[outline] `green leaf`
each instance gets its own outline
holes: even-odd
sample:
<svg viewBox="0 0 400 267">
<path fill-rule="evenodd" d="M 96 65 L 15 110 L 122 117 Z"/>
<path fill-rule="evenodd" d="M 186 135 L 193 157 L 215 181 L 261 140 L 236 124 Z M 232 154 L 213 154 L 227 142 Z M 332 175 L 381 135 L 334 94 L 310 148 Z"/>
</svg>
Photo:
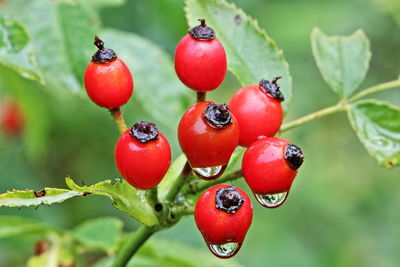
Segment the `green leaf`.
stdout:
<svg viewBox="0 0 400 267">
<path fill-rule="evenodd" d="M 351 105 L 348 111 L 348 116 L 352 126 L 361 141 L 371 155 L 376 158 L 380 165 L 389 168 L 400 165 L 400 108 L 381 101 L 373 100 L 367 100 L 365 101 L 361 101 Z"/>
<path fill-rule="evenodd" d="M 21 217 L 15 216 L 0 216 L 0 239 L 3 238 L 32 234 L 41 234 L 54 233 L 58 233 L 58 230 L 50 226 L 37 222 L 33 220 Z"/>
<path fill-rule="evenodd" d="M 137 190 L 125 181 L 118 179 L 114 181 L 108 180 L 89 186 L 86 185 L 82 186 L 77 185 L 71 178 L 67 177 L 66 182 L 70 189 L 83 193 L 90 193 L 96 195 L 101 195 L 109 197 L 112 200 L 115 207 L 131 216 L 140 222 L 148 226 L 153 226 L 158 224 L 158 218 L 153 208 L 154 204 L 147 198 L 150 193 L 150 191 Z"/>
<path fill-rule="evenodd" d="M 358 30 L 349 36 L 328 36 L 321 32 L 319 28 L 314 28 L 311 35 L 311 39 L 312 51 L 319 69 L 326 83 L 342 98 L 347 98 L 352 95 L 364 79 L 369 67 L 369 62 L 371 57 L 370 44 L 368 39 L 363 30 Z"/>
<path fill-rule="evenodd" d="M 153 43 L 134 34 L 130 33 L 113 30 L 106 30 L 101 34 L 102 38 L 108 47 L 113 47 L 119 57 L 127 64 L 131 71 L 135 81 L 135 88 L 134 97 L 138 99 L 145 111 L 161 123 L 168 127 L 176 129 L 178 122 L 176 118 L 180 117 L 189 105 L 189 96 L 190 90 L 184 87 L 177 78 L 174 70 L 172 61 L 168 55 L 159 47 Z"/>
<path fill-rule="evenodd" d="M 198 25 L 197 19 L 202 18 L 206 19 L 208 25 L 214 29 L 217 37 L 222 43 L 226 51 L 228 59 L 228 68 L 236 77 L 242 85 L 258 84 L 261 78 L 269 80 L 276 76 L 283 76 L 279 83 L 286 100 L 282 104 L 286 111 L 291 97 L 291 78 L 288 65 L 284 57 L 282 52 L 264 30 L 259 27 L 258 22 L 247 15 L 233 4 L 228 3 L 223 0 L 185 0 L 185 7 L 188 23 L 191 27 Z"/>
<path fill-rule="evenodd" d="M 382 5 L 383 8 L 386 9 L 387 12 L 391 14 L 398 24 L 400 27 L 400 2 L 397 0 L 377 0 L 376 3 Z"/>
<path fill-rule="evenodd" d="M 90 60 L 91 55 L 96 51 L 93 45 L 93 38 L 96 33 L 99 22 L 91 16 L 81 4 L 77 1 L 58 1 L 42 0 L 34 1 L 14 0 L 12 1 L 7 1 L 4 8 L 6 12 L 24 23 L 31 38 L 37 57 L 38 63 L 43 71 L 44 77 L 48 88 L 52 90 L 55 88 L 62 90 L 69 89 L 75 91 L 81 90 L 81 86 L 84 70 Z"/>
<path fill-rule="evenodd" d="M 47 147 L 47 143 L 49 136 L 48 132 L 50 124 L 49 113 L 46 108 L 46 104 L 43 100 L 45 95 L 40 84 L 23 78 L 16 72 L 0 65 L 0 87 L 12 89 L 14 94 L 23 108 L 25 128 L 30 130 L 28 131 L 24 131 L 23 135 L 25 147 L 25 151 L 30 160 L 43 160 L 43 154 Z"/>
<path fill-rule="evenodd" d="M 100 9 L 100 8 L 113 7 L 120 6 L 126 3 L 126 0 L 83 0 L 83 2 L 89 5 L 93 8 Z"/>
<path fill-rule="evenodd" d="M 48 252 L 45 252 L 38 256 L 33 256 L 28 259 L 26 266 L 29 267 L 36 267 L 49 266 L 49 263 L 53 263 L 50 260 L 50 256 L 52 255 Z"/>
<path fill-rule="evenodd" d="M 104 217 L 102 218 L 98 218 L 87 221 L 77 227 L 73 230 L 73 234 L 76 239 L 86 247 L 96 249 L 102 250 L 110 254 L 115 250 L 119 240 L 122 234 L 123 223 L 120 219 L 111 217 Z"/>
<path fill-rule="evenodd" d="M 19 21 L 7 18 L 0 14 L 0 64 L 16 72 L 23 77 L 42 83 L 44 82 L 42 74 L 36 60 L 32 45 L 32 41 L 25 28 Z"/>
<path fill-rule="evenodd" d="M 79 196 L 84 194 L 80 192 L 72 191 L 65 189 L 49 188 L 45 188 L 41 191 L 27 190 L 13 190 L 6 193 L 0 194 L 0 207 L 26 207 L 44 205 L 51 205 L 56 203 L 60 203 L 68 199 Z"/>
</svg>

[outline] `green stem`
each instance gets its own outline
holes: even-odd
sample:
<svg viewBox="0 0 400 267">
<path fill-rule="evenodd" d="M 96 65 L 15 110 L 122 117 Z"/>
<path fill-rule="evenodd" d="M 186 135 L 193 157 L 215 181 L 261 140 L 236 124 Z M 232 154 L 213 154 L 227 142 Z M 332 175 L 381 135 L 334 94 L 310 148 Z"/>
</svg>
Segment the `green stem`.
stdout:
<svg viewBox="0 0 400 267">
<path fill-rule="evenodd" d="M 398 87 L 400 87 L 400 79 L 376 85 L 361 91 L 346 101 L 340 102 L 338 104 L 323 109 L 307 115 L 303 117 L 290 122 L 286 123 L 281 126 L 280 131 L 283 132 L 316 119 L 322 117 L 339 112 L 347 110 L 347 104 L 353 102 L 370 94 Z"/>
<path fill-rule="evenodd" d="M 212 186 L 223 183 L 232 181 L 242 177 L 242 170 L 240 169 L 225 175 L 217 179 L 209 181 L 201 180 L 203 181 L 196 181 L 190 184 L 183 190 L 181 191 L 182 195 L 193 194 L 204 191 L 206 189 Z"/>
<path fill-rule="evenodd" d="M 113 118 L 115 123 L 116 123 L 118 130 L 120 134 L 123 134 L 128 128 L 126 124 L 122 113 L 120 109 L 121 108 L 114 108 L 116 109 L 111 109 L 109 110 Z"/>
<path fill-rule="evenodd" d="M 171 213 L 177 218 L 181 218 L 179 217 L 191 215 L 194 213 L 194 209 L 195 209 L 194 205 L 184 205 L 182 206 L 177 206 L 172 208 Z"/>
<path fill-rule="evenodd" d="M 166 203 L 170 203 L 175 200 L 176 197 L 183 186 L 186 182 L 188 177 L 190 177 L 190 172 L 191 174 L 192 169 L 187 160 L 179 176 L 176 180 L 175 182 L 168 192 L 165 198 Z"/>
<path fill-rule="evenodd" d="M 129 261 L 132 257 L 137 251 L 151 235 L 155 233 L 155 229 L 142 225 L 137 230 L 130 238 L 126 243 L 124 246 L 117 255 L 112 265 L 112 267 L 121 267 L 126 266 Z"/>
<path fill-rule="evenodd" d="M 300 125 L 304 124 L 318 118 L 322 117 L 339 112 L 344 111 L 347 109 L 347 104 L 343 102 L 341 102 L 333 106 L 328 107 L 312 113 L 300 118 L 290 122 L 286 123 L 281 126 L 280 131 L 283 132 L 296 127 Z"/>
<path fill-rule="evenodd" d="M 400 79 L 396 79 L 398 80 L 395 80 L 377 85 L 373 86 L 362 91 L 352 97 L 347 101 L 349 102 L 353 102 L 370 94 L 398 87 L 400 87 Z"/>
</svg>

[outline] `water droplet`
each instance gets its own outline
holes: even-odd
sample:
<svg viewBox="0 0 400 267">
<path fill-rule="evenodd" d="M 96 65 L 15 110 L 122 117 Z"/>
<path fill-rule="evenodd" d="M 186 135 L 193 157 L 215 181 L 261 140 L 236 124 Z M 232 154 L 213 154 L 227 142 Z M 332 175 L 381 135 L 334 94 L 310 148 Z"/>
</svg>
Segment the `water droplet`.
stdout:
<svg viewBox="0 0 400 267">
<path fill-rule="evenodd" d="M 276 208 L 283 204 L 287 198 L 288 192 L 281 192 L 283 193 L 271 194 L 262 195 L 258 194 L 254 194 L 258 202 L 263 206 L 269 208 Z"/>
<path fill-rule="evenodd" d="M 217 166 L 202 168 L 193 168 L 193 169 L 197 175 L 201 178 L 206 180 L 210 180 L 215 179 L 222 175 L 222 174 L 226 168 L 226 165 L 219 165 L 221 166 Z"/>
<path fill-rule="evenodd" d="M 209 245 L 209 248 L 212 253 L 216 256 L 220 258 L 229 258 L 234 256 L 239 250 L 241 246 L 241 243 L 225 243 L 227 244 L 217 245 Z"/>
</svg>

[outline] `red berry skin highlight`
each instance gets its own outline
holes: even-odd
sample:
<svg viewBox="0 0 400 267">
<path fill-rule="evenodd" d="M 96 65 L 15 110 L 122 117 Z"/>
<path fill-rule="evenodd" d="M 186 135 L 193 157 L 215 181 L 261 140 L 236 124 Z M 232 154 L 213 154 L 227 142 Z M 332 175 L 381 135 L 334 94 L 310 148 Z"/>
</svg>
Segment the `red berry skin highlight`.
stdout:
<svg viewBox="0 0 400 267">
<path fill-rule="evenodd" d="M 170 146 L 166 138 L 160 133 L 158 133 L 158 138 L 143 144 L 131 136 L 130 129 L 121 135 L 116 145 L 115 152 L 115 161 L 118 169 L 123 178 L 130 184 L 137 189 L 146 190 L 150 189 L 159 184 L 170 166 L 171 158 L 171 151 Z"/>
<path fill-rule="evenodd" d="M 186 34 L 177 45 L 175 53 L 175 70 L 180 80 L 188 87 L 199 92 L 206 92 L 216 89 L 221 84 L 225 77 L 227 68 L 227 62 L 225 50 L 217 38 L 210 40 L 198 40 L 194 38 L 189 34 Z"/>
<path fill-rule="evenodd" d="M 99 106 L 109 109 L 117 108 L 125 104 L 130 98 L 133 92 L 134 84 L 131 73 L 123 61 L 117 58 L 107 63 L 102 63 L 90 62 L 84 74 L 84 83 L 88 95 L 93 102 Z"/>
<path fill-rule="evenodd" d="M 252 203 L 246 193 L 239 188 L 224 184 L 217 185 L 210 188 L 201 195 L 196 205 L 194 215 L 196 223 L 203 236 L 206 243 L 210 245 L 220 245 L 228 243 L 242 243 L 251 224 L 253 213 Z M 244 201 L 240 208 L 236 212 L 232 214 L 216 208 L 216 195 L 218 190 L 227 187 L 234 187 L 240 194 Z"/>
<path fill-rule="evenodd" d="M 22 132 L 24 128 L 24 115 L 22 111 L 20 106 L 15 102 L 10 100 L 6 100 L 1 102 L 0 115 L 0 129 L 7 135 L 11 137 L 12 136 L 16 136 L 22 133 Z"/>
<path fill-rule="evenodd" d="M 260 195 L 273 194 L 285 192 L 288 192 L 297 173 L 297 169 L 293 170 L 285 158 L 285 150 L 287 145 L 292 144 L 288 141 L 283 139 L 272 137 L 267 137 L 259 139 L 248 148 L 243 157 L 242 166 L 243 175 L 246 182 L 254 193 Z"/>
<path fill-rule="evenodd" d="M 263 91 L 262 87 L 258 85 L 249 85 L 240 89 L 234 94 L 229 103 L 229 107 L 231 111 L 235 116 L 238 121 L 240 129 L 240 134 L 239 145 L 247 147 L 256 140 L 260 136 L 274 136 L 278 131 L 282 123 L 283 117 L 283 110 L 280 102 L 271 95 Z"/>
<path fill-rule="evenodd" d="M 216 129 L 211 126 L 203 116 L 208 104 L 212 104 L 215 102 L 205 101 L 196 104 L 189 108 L 182 117 L 178 127 L 178 138 L 181 149 L 185 154 L 192 168 L 203 168 L 228 164 L 230 158 L 239 141 L 239 130 L 236 118 L 232 115 L 231 119 L 232 123 L 221 129 Z"/>
</svg>

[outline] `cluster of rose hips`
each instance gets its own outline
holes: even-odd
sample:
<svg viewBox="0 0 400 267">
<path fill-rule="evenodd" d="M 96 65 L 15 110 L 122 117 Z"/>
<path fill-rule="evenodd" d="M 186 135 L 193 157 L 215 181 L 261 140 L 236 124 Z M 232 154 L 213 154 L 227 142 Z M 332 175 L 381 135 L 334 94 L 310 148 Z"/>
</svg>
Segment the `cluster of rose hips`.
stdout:
<svg viewBox="0 0 400 267">
<path fill-rule="evenodd" d="M 283 116 L 281 104 L 284 97 L 277 82 L 280 77 L 276 77 L 272 81 L 262 80 L 258 84 L 246 86 L 238 90 L 227 105 L 203 100 L 189 108 L 181 118 L 178 128 L 178 137 L 180 146 L 194 172 L 201 178 L 207 180 L 217 179 L 224 171 L 237 145 L 248 147 L 243 157 L 242 170 L 244 178 L 260 204 L 269 208 L 278 207 L 284 202 L 299 168 L 304 160 L 300 148 L 286 140 L 274 137 L 281 125 Z M 228 258 L 237 253 L 243 241 L 252 220 L 252 204 L 245 192 L 234 186 L 221 184 L 211 187 L 199 197 L 194 214 L 197 225 L 210 249 L 217 257 Z M 158 130 L 155 123 L 139 121 L 119 137 L 115 150 L 115 160 L 117 168 L 126 181 L 137 189 L 148 190 L 158 185 L 169 168 L 171 160 L 171 150 L 168 141 Z M 175 70 L 180 80 L 188 87 L 194 90 L 205 99 L 205 92 L 216 89 L 223 82 L 227 69 L 227 61 L 224 48 L 215 36 L 214 30 L 205 24 L 205 19 L 200 19 L 201 24 L 191 29 L 187 35 L 182 38 L 175 51 Z M 99 50 L 94 54 L 85 74 L 85 86 L 89 96 L 97 105 L 111 110 L 118 108 L 128 101 L 133 91 L 133 81 L 130 71 L 111 49 L 105 48 L 103 43 L 97 36 L 94 41 Z"/>
</svg>

